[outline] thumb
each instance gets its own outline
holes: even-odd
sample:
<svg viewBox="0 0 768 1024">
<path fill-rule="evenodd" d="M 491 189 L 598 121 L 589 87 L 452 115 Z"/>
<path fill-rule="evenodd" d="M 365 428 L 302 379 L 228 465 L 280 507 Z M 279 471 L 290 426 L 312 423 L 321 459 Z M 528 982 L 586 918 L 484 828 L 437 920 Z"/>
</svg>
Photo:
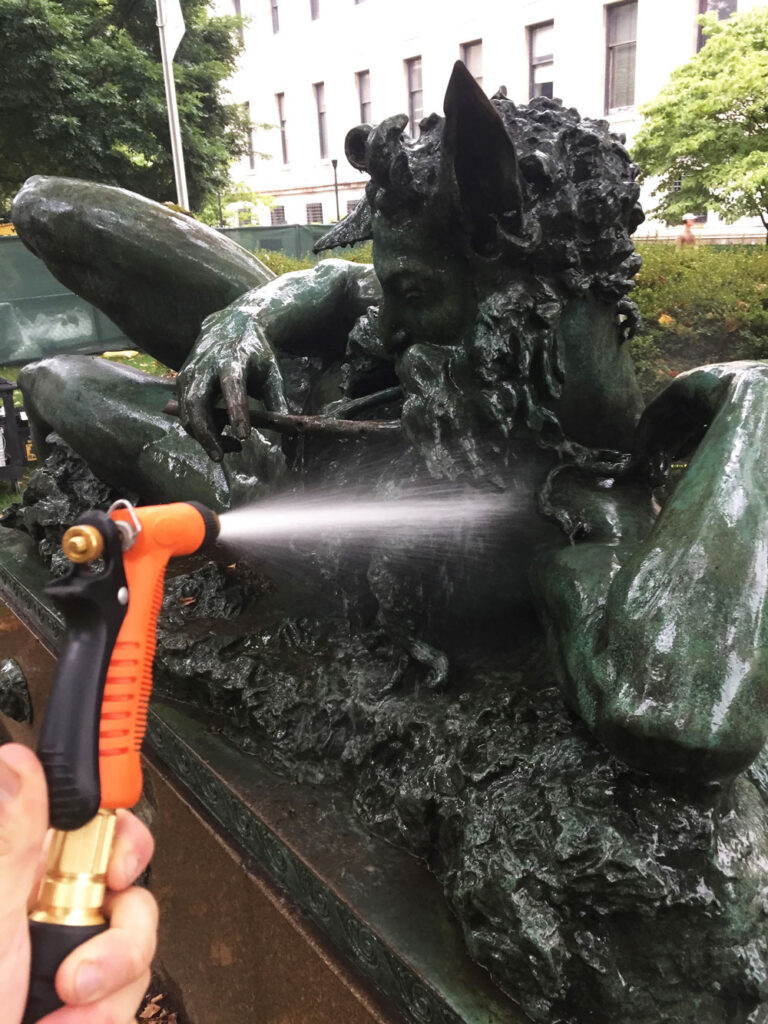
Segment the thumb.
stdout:
<svg viewBox="0 0 768 1024">
<path fill-rule="evenodd" d="M 29 932 L 27 920 L 27 902 L 41 859 L 48 817 L 46 784 L 42 768 L 32 751 L 18 744 L 0 745 L 0 1004 L 3 1008 L 3 1020 L 20 1021 L 26 998 L 29 970 Z"/>
<path fill-rule="evenodd" d="M 8 916 L 20 911 L 26 914 L 26 906 L 41 857 L 48 819 L 47 793 L 42 766 L 32 751 L 19 744 L 0 745 L 0 950 L 4 940 L 4 927 L 8 922 Z"/>
</svg>

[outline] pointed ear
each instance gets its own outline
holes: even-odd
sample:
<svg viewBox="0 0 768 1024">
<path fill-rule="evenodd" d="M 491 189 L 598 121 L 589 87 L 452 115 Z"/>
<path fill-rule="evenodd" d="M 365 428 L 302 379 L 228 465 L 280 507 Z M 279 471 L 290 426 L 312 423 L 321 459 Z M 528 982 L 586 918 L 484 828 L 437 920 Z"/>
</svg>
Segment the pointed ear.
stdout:
<svg viewBox="0 0 768 1024">
<path fill-rule="evenodd" d="M 442 143 L 443 157 L 452 163 L 463 207 L 468 217 L 475 246 L 481 252 L 492 246 L 496 233 L 496 221 L 503 214 L 522 212 L 524 194 L 515 150 L 499 114 L 462 62 L 456 61 L 444 99 L 445 122 Z"/>
<path fill-rule="evenodd" d="M 368 136 L 372 128 L 370 124 L 361 124 L 352 129 L 347 133 L 344 144 L 345 154 L 350 164 L 357 169 L 361 171 L 367 171 L 366 151 L 366 147 Z"/>
</svg>

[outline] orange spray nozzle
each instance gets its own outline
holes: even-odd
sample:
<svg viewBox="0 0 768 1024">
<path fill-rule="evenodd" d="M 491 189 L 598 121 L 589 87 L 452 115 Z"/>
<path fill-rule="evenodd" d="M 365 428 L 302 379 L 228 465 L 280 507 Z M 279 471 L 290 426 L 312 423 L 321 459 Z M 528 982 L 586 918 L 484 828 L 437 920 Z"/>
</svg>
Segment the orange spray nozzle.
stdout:
<svg viewBox="0 0 768 1024">
<path fill-rule="evenodd" d="M 217 515 L 198 503 L 179 502 L 171 504 L 134 508 L 126 502 L 110 511 L 110 516 L 117 524 L 123 539 L 123 559 L 127 585 L 127 612 L 115 644 L 106 677 L 99 730 L 99 771 L 101 786 L 101 807 L 108 809 L 133 806 L 141 796 L 142 778 L 139 753 L 146 728 L 148 705 L 152 687 L 152 668 L 155 651 L 157 618 L 162 604 L 164 577 L 169 558 L 197 552 L 218 535 L 219 525 Z"/>
</svg>

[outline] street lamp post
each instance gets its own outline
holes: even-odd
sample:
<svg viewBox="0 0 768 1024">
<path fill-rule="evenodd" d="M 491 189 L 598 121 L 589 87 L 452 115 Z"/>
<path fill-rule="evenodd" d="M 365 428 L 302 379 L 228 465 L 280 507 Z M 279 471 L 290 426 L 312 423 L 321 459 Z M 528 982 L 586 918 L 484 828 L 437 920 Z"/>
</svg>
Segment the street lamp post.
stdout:
<svg viewBox="0 0 768 1024">
<path fill-rule="evenodd" d="M 335 158 L 331 160 L 332 168 L 333 166 L 334 180 L 334 186 L 336 209 L 336 220 L 340 221 L 339 193 L 338 189 L 337 168 L 338 162 Z"/>
</svg>

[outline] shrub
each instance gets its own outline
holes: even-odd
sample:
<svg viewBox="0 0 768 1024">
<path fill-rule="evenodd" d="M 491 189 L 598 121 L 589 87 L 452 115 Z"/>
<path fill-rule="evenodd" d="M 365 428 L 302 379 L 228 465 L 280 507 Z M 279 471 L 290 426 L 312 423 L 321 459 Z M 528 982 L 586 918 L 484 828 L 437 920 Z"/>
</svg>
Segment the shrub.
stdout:
<svg viewBox="0 0 768 1024">
<path fill-rule="evenodd" d="M 277 275 L 308 268 L 316 264 L 320 259 L 339 258 L 358 263 L 372 263 L 372 242 L 367 242 L 347 248 L 339 248 L 319 255 L 309 254 L 300 258 L 291 257 L 282 252 L 262 249 L 256 249 L 254 254 Z"/>
<path fill-rule="evenodd" d="M 643 320 L 643 326 L 631 349 L 641 387 L 647 397 L 652 397 L 669 378 L 686 369 L 709 362 L 768 358 L 768 249 L 761 246 L 703 246 L 691 249 L 656 243 L 638 244 L 643 262 L 632 297 L 638 304 Z"/>
</svg>

